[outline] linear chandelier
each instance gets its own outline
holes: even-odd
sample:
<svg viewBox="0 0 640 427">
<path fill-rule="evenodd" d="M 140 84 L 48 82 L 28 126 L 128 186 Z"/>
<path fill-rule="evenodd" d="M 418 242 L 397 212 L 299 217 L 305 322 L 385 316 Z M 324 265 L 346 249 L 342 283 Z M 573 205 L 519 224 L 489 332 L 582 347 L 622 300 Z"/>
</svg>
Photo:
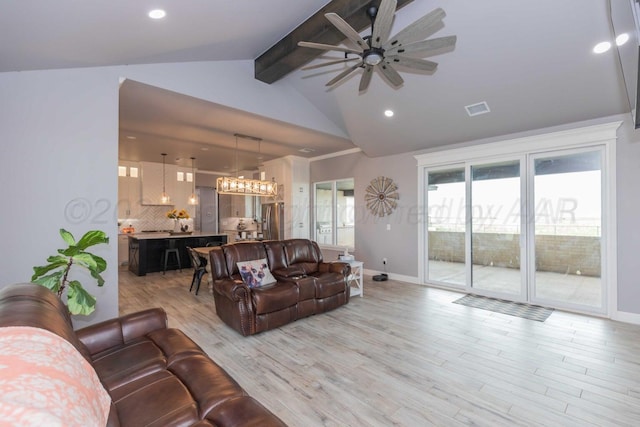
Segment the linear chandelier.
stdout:
<svg viewBox="0 0 640 427">
<path fill-rule="evenodd" d="M 258 167 L 259 169 L 261 159 L 260 146 L 262 139 L 246 135 L 235 133 L 236 150 L 235 154 L 236 170 L 236 177 L 218 177 L 216 184 L 218 194 L 245 195 L 272 197 L 277 197 L 277 184 L 273 178 L 271 181 L 264 180 L 248 179 L 242 178 L 238 176 L 238 139 L 240 138 L 258 141 Z"/>
<path fill-rule="evenodd" d="M 266 181 L 240 178 L 226 177 L 219 177 L 217 180 L 217 192 L 220 194 L 245 195 L 264 196 L 277 196 L 277 184 L 273 181 Z"/>
</svg>

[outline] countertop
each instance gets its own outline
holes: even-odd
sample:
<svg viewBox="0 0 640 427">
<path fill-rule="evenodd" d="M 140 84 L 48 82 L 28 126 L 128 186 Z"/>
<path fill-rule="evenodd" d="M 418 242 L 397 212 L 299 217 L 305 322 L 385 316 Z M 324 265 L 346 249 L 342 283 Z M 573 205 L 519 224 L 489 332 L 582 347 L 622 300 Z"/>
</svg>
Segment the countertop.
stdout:
<svg viewBox="0 0 640 427">
<path fill-rule="evenodd" d="M 157 239 L 162 239 L 173 238 L 177 239 L 181 238 L 204 237 L 228 236 L 223 233 L 211 233 L 195 231 L 190 234 L 171 234 L 167 232 L 141 232 L 139 233 L 125 234 L 132 238 L 140 240 Z"/>
</svg>

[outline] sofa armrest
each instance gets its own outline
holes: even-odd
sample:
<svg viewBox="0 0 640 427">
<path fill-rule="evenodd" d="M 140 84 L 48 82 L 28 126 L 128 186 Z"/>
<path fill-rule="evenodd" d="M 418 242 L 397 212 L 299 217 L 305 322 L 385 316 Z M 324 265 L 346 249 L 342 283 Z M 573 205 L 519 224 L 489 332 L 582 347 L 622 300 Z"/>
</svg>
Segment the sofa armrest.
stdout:
<svg viewBox="0 0 640 427">
<path fill-rule="evenodd" d="M 240 280 L 230 279 L 224 279 L 222 280 L 214 280 L 213 285 L 214 291 L 232 301 L 249 301 L 250 289 L 246 284 Z"/>
<path fill-rule="evenodd" d="M 105 321 L 77 330 L 76 333 L 78 338 L 87 348 L 92 355 L 94 355 L 110 348 L 119 346 L 156 330 L 167 328 L 167 316 L 165 311 L 161 308 L 152 308 Z"/>
<path fill-rule="evenodd" d="M 326 272 L 339 273 L 347 277 L 351 271 L 351 267 L 349 263 L 341 262 L 323 262 L 319 264 L 318 271 L 321 273 Z"/>
<path fill-rule="evenodd" d="M 251 295 L 251 289 L 240 280 L 229 278 L 218 280 L 213 281 L 213 294 L 215 303 L 216 313 L 225 323 L 245 336 L 255 333 L 255 329 L 254 312 Z"/>
</svg>

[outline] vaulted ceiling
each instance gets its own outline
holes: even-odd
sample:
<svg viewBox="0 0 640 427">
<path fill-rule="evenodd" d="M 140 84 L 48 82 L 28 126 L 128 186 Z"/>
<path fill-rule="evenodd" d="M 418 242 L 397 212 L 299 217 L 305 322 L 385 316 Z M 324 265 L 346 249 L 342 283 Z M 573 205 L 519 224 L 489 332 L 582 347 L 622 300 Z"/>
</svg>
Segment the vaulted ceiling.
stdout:
<svg viewBox="0 0 640 427">
<path fill-rule="evenodd" d="M 324 84 L 344 69 L 344 64 L 302 72 L 298 67 L 311 57 L 296 60 L 301 51 L 287 35 L 310 17 L 316 29 L 299 37 L 327 36 L 323 31 L 334 31 L 327 20 L 325 29 L 318 30 L 319 17 L 311 17 L 322 9 L 357 4 L 352 12 L 357 20 L 357 9 L 368 2 L 312 0 L 300 1 L 274 0 L 258 2 L 249 0 L 185 0 L 162 3 L 168 15 L 161 23 L 146 18 L 146 13 L 161 3 L 151 0 L 96 2 L 23 0 L 2 3 L 0 14 L 0 72 L 79 67 L 172 62 L 257 60 L 256 76 L 268 80 L 286 73 L 277 83 L 291 86 L 316 106 L 317 110 L 344 132 L 345 137 L 324 134 L 293 123 L 285 123 L 130 81 L 121 89 L 121 158 L 158 161 L 158 145 L 145 146 L 144 139 L 126 139 L 134 133 L 160 132 L 156 137 L 157 144 L 182 144 L 181 157 L 211 158 L 204 169 L 219 170 L 233 163 L 235 132 L 261 137 L 263 158 L 267 159 L 289 154 L 311 157 L 358 147 L 371 156 L 384 156 L 629 112 L 631 102 L 625 89 L 621 65 L 624 59 L 615 48 L 598 56 L 591 51 L 597 42 L 614 39 L 614 31 L 630 30 L 633 39 L 620 49 L 638 49 L 631 14 L 614 23 L 607 0 L 541 0 L 533 2 L 506 0 L 437 0 L 401 1 L 393 25 L 392 34 L 439 6 L 445 10 L 444 26 L 433 37 L 457 35 L 455 50 L 429 58 L 439 64 L 437 71 L 429 75 L 398 69 L 406 82 L 396 90 L 375 74 L 367 92 L 358 93 L 359 71 L 330 89 Z M 206 152 L 178 127 L 177 117 L 184 119 L 188 110 L 192 121 L 208 115 L 195 112 L 214 111 L 226 120 L 191 123 L 207 134 L 212 149 Z M 487 102 L 491 113 L 470 117 L 463 107 L 483 101 Z M 286 54 L 272 55 L 269 49 L 284 39 Z M 257 147 L 242 149 L 247 164 L 251 163 Z M 340 55 L 327 54 L 312 60 L 312 64 Z M 382 115 L 385 109 L 395 110 L 392 119 Z"/>
</svg>

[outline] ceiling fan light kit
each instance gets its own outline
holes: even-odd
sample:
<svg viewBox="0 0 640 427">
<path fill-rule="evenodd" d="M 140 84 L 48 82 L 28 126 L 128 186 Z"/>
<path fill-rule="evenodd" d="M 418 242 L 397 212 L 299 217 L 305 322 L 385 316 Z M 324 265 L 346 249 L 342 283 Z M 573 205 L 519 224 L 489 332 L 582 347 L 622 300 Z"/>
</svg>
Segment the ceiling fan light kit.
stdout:
<svg viewBox="0 0 640 427">
<path fill-rule="evenodd" d="M 443 50 L 454 48 L 457 36 L 450 36 L 424 40 L 442 27 L 442 20 L 446 15 L 442 9 L 438 8 L 412 23 L 392 37 L 389 37 L 398 0 L 382 0 L 379 7 L 369 6 L 366 11 L 371 20 L 371 35 L 364 38 L 336 13 L 328 13 L 324 16 L 344 35 L 353 47 L 345 47 L 311 42 L 299 41 L 298 46 L 330 51 L 336 51 L 345 53 L 345 60 L 335 60 L 325 63 L 303 67 L 303 70 L 313 69 L 325 66 L 359 60 L 356 64 L 349 67 L 328 82 L 325 86 L 332 86 L 345 78 L 360 67 L 364 70 L 359 85 L 359 92 L 365 91 L 370 83 L 373 69 L 376 68 L 395 89 L 399 87 L 405 82 L 393 66 L 398 66 L 419 71 L 434 72 L 437 67 L 437 63 L 420 58 L 438 53 Z M 360 58 L 348 57 L 352 53 Z"/>
</svg>

